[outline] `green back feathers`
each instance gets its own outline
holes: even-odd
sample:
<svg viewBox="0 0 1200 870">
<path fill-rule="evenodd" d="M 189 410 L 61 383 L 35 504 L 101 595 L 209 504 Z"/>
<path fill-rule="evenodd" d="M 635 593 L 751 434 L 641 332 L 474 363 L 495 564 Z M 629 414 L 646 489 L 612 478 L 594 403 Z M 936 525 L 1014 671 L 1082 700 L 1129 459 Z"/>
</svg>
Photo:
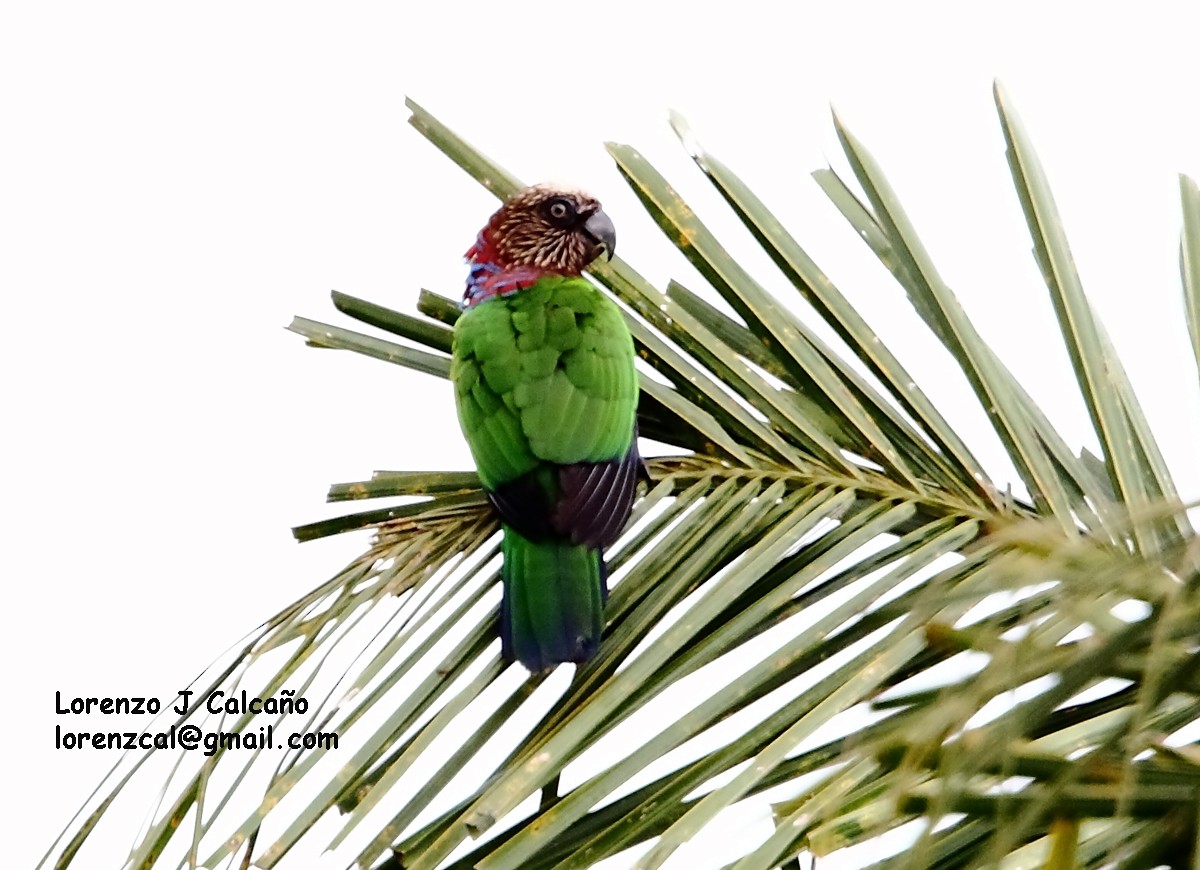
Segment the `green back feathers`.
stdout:
<svg viewBox="0 0 1200 870">
<path fill-rule="evenodd" d="M 459 319 L 455 328 L 451 377 L 455 387 L 459 418 L 485 487 L 491 489 L 520 477 L 543 462 L 562 464 L 599 461 L 624 455 L 631 446 L 638 386 L 634 365 L 632 341 L 620 310 L 585 278 L 549 276 L 510 296 L 492 298 L 468 310 Z"/>
</svg>

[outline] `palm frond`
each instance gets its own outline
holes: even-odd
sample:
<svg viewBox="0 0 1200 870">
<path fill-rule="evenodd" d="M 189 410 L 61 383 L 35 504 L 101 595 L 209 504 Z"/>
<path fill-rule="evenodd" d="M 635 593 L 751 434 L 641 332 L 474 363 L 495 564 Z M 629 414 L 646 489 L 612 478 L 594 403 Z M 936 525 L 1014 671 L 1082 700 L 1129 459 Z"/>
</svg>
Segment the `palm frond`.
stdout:
<svg viewBox="0 0 1200 870">
<path fill-rule="evenodd" d="M 1177 499 L 1176 491 L 1123 368 L 1084 295 L 1060 219 L 1042 169 L 1018 117 L 998 84 L 994 92 L 1008 148 L 1009 160 L 1024 211 L 1034 239 L 1034 249 L 1047 282 L 1082 393 L 1104 451 L 1109 479 L 1120 500 L 1137 516 L 1142 516 L 1153 500 Z M 1139 525 L 1134 532 L 1135 541 L 1142 550 L 1159 546 L 1153 536 L 1168 537 L 1165 529 L 1143 528 Z M 1176 538 L 1187 528 L 1172 530 Z"/>
<path fill-rule="evenodd" d="M 304 710 L 214 713 L 201 704 L 153 729 L 336 734 L 338 743 L 274 752 L 216 747 L 206 755 L 130 752 L 43 861 L 43 867 L 79 865 L 90 837 L 139 781 L 158 776 L 162 798 L 123 866 L 282 866 L 326 846 L 362 868 L 575 868 L 623 853 L 636 868 L 656 868 L 746 798 L 773 802 L 774 829 L 741 846 L 735 870 L 792 866 L 797 855 L 860 848 L 907 824 L 913 846 L 876 867 L 1059 866 L 1113 859 L 1184 866 L 1193 858 L 1200 755 L 1192 743 L 1199 718 L 1197 542 L 1114 347 L 1084 296 L 1046 178 L 1006 96 L 996 98 L 1013 176 L 1102 455 L 1073 451 L 976 329 L 937 269 L 876 160 L 835 117 L 835 127 L 861 195 L 830 168 L 813 173 L 823 191 L 894 277 L 936 340 L 949 349 L 1010 455 L 1031 503 L 1005 493 L 898 357 L 734 171 L 702 148 L 681 117 L 671 120 L 689 155 L 778 268 L 781 289 L 799 293 L 838 336 L 836 348 L 738 261 L 659 171 L 627 144 L 607 146 L 623 179 L 708 286 L 656 288 L 623 260 L 597 264 L 591 276 L 621 301 L 642 362 L 640 431 L 675 452 L 649 461 L 651 481 L 608 560 L 614 581 L 601 653 L 570 675 L 531 676 L 500 659 L 496 637 L 498 526 L 474 473 L 385 471 L 330 489 L 330 501 L 384 500 L 382 505 L 295 529 L 300 540 L 371 527 L 371 548 L 340 573 L 261 625 L 195 683 L 195 693 L 314 699 Z M 336 309 L 393 339 L 297 317 L 290 327 L 315 346 L 344 349 L 445 378 L 456 304 L 422 290 L 416 317 L 335 292 Z M 519 182 L 410 100 L 413 127 L 499 198 L 514 192 Z M 1184 178 L 1181 268 L 1192 343 L 1199 349 L 1200 193 Z"/>
</svg>

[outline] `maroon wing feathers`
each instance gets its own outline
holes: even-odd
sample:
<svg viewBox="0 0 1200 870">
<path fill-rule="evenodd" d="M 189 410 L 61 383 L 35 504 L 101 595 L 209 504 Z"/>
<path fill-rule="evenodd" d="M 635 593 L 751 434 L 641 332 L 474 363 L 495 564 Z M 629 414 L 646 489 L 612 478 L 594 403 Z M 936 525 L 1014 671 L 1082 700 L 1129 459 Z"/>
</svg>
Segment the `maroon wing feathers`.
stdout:
<svg viewBox="0 0 1200 870">
<path fill-rule="evenodd" d="M 557 479 L 557 493 L 548 493 L 540 481 L 536 470 L 501 486 L 488 495 L 505 523 L 527 538 L 537 540 L 552 536 L 569 538 L 572 542 L 596 548 L 604 548 L 615 542 L 627 522 L 633 506 L 637 481 L 645 472 L 635 438 L 629 452 L 622 458 L 593 463 L 580 463 L 554 466 Z"/>
</svg>

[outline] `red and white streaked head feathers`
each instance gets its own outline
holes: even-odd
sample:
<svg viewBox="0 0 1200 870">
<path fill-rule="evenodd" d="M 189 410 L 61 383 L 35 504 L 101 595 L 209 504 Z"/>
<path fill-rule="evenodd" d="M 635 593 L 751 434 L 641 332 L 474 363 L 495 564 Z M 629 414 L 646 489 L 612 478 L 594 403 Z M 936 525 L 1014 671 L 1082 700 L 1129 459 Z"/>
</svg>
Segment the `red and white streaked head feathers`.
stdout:
<svg viewBox="0 0 1200 870">
<path fill-rule="evenodd" d="M 519 191 L 504 203 L 491 217 L 466 256 L 470 262 L 504 270 L 534 270 L 545 273 L 564 275 L 578 275 L 603 251 L 610 260 L 615 247 L 615 228 L 595 198 L 581 191 L 558 185 L 538 184 Z"/>
</svg>

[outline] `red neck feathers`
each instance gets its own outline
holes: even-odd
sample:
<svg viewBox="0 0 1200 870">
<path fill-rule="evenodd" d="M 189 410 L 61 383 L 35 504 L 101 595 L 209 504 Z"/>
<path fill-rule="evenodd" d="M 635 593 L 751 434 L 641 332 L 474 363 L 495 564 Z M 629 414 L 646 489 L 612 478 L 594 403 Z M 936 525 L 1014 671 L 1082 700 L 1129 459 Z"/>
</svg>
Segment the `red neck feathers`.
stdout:
<svg viewBox="0 0 1200 870">
<path fill-rule="evenodd" d="M 461 305 L 465 309 L 497 296 L 507 296 L 526 288 L 547 275 L 556 274 L 553 270 L 531 265 L 513 265 L 505 262 L 493 239 L 495 217 L 479 234 L 475 242 L 465 255 L 470 268 Z"/>
</svg>

